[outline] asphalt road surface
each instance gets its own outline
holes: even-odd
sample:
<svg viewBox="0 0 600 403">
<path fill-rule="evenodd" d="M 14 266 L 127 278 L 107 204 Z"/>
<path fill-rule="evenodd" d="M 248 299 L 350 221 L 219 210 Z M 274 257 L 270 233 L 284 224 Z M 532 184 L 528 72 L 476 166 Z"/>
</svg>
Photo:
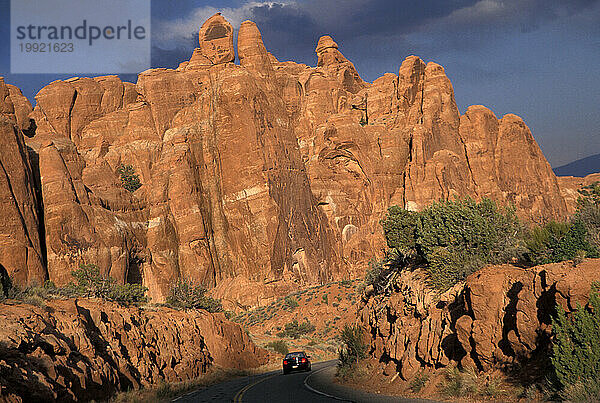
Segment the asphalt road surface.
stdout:
<svg viewBox="0 0 600 403">
<path fill-rule="evenodd" d="M 235 379 L 191 392 L 172 401 L 178 403 L 205 402 L 246 402 L 250 403 L 285 402 L 338 402 L 342 401 L 351 402 L 401 402 L 405 403 L 424 402 L 424 400 L 405 399 L 376 395 L 347 388 L 333 383 L 333 377 L 337 360 L 313 363 L 311 372 L 295 372 L 285 375 L 280 370 L 258 375 Z"/>
</svg>

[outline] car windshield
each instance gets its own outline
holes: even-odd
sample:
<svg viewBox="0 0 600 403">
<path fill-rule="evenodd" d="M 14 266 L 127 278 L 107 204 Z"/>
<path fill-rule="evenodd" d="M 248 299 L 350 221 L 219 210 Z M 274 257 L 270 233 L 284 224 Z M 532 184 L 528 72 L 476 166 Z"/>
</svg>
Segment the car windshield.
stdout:
<svg viewBox="0 0 600 403">
<path fill-rule="evenodd" d="M 294 353 L 290 353 L 285 356 L 285 359 L 287 359 L 299 357 L 303 357 L 306 355 L 302 352 L 292 352 Z"/>
</svg>

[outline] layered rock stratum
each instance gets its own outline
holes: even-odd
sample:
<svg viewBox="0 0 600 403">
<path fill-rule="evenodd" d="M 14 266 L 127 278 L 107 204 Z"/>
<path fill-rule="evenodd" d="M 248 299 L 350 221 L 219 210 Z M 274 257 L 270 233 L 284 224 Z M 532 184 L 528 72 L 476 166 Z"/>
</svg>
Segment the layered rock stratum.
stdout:
<svg viewBox="0 0 600 403">
<path fill-rule="evenodd" d="M 123 82 L 116 76 L 72 79 L 50 83 L 37 94 L 34 110 L 16 88 L 0 82 L 2 146 L 0 180 L 0 207 L 6 220 L 1 221 L 0 264 L 21 284 L 49 280 L 61 286 L 69 281 L 71 270 L 81 263 L 93 263 L 120 282 L 143 282 L 154 301 L 163 301 L 172 281 L 184 276 L 214 288 L 213 293 L 231 305 L 244 307 L 262 304 L 295 287 L 356 276 L 384 244 L 378 222 L 391 204 L 417 211 L 437 200 L 468 196 L 479 199 L 487 196 L 502 204 L 514 204 L 522 218 L 535 221 L 565 217 L 574 209 L 573 190 L 562 189 L 526 124 L 514 114 L 498 118 L 484 106 L 472 106 L 461 116 L 454 98 L 453 88 L 442 67 L 411 55 L 402 62 L 397 74 L 387 73 L 372 83 L 365 82 L 331 37 L 323 36 L 316 45 L 317 67 L 277 60 L 265 47 L 257 25 L 247 20 L 239 29 L 237 47 L 240 64 L 235 64 L 232 26 L 219 13 L 204 23 L 199 34 L 199 48 L 176 69 L 153 69 L 140 73 L 136 84 Z M 131 194 L 121 186 L 117 170 L 121 164 L 132 165 L 144 185 Z"/>
<path fill-rule="evenodd" d="M 552 319 L 558 303 L 568 314 L 574 312 L 578 305 L 586 306 L 593 281 L 597 280 L 600 267 L 600 259 L 588 259 L 575 267 L 572 262 L 555 263 L 529 268 L 521 268 L 508 265 L 486 267 L 471 275 L 467 279 L 441 295 L 427 286 L 423 274 L 417 270 L 401 272 L 395 282 L 390 297 L 384 295 L 365 297 L 359 315 L 368 336 L 371 355 L 381 364 L 381 372 L 398 375 L 405 380 L 411 380 L 421 371 L 432 371 L 451 366 L 487 371 L 499 368 L 507 370 L 528 364 L 531 360 L 538 362 L 548 358 L 551 353 L 550 342 Z"/>
<path fill-rule="evenodd" d="M 255 346 L 241 326 L 225 319 L 223 314 L 211 314 L 202 310 L 183 312 L 162 308 L 155 310 L 122 307 L 116 304 L 100 300 L 50 300 L 44 308 L 10 302 L 0 305 L 0 401 L 13 402 L 87 401 L 110 398 L 115 392 L 156 385 L 162 382 L 175 382 L 196 379 L 213 366 L 244 369 L 257 367 L 269 361 L 267 352 Z"/>
</svg>

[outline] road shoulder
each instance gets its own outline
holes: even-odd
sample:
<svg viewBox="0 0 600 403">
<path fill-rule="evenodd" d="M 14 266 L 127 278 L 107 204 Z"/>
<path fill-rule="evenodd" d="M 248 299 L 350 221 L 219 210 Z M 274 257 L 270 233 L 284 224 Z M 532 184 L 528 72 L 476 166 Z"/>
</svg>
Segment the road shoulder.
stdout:
<svg viewBox="0 0 600 403">
<path fill-rule="evenodd" d="M 341 385 L 335 382 L 336 365 L 332 365 L 314 372 L 304 379 L 304 383 L 307 388 L 313 392 L 341 401 L 386 403 L 391 402 L 419 403 L 432 402 L 431 400 L 413 399 L 404 398 L 396 396 L 387 396 L 370 393 Z"/>
</svg>

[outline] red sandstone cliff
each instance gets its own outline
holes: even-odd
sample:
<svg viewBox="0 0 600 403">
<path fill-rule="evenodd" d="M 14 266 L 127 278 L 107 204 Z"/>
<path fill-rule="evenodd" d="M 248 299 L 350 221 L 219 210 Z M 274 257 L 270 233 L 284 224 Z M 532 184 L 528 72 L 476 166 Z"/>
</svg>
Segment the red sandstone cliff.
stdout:
<svg viewBox="0 0 600 403">
<path fill-rule="evenodd" d="M 108 398 L 118 391 L 155 385 L 162 381 L 171 382 L 193 379 L 203 374 L 213 365 L 224 367 L 245 369 L 259 366 L 267 362 L 267 352 L 256 347 L 240 326 L 225 319 L 223 314 L 213 314 L 203 311 L 180 312 L 165 308 L 154 310 L 123 307 L 105 300 L 50 300 L 44 308 L 8 302 L 0 305 L 0 401 L 84 401 Z"/>
<path fill-rule="evenodd" d="M 403 380 L 410 380 L 421 370 L 432 371 L 452 365 L 487 370 L 498 368 L 506 369 L 515 364 L 526 364 L 529 359 L 538 359 L 550 353 L 551 316 L 557 302 L 568 312 L 574 312 L 577 303 L 586 306 L 592 282 L 598 279 L 600 259 L 589 259 L 575 267 L 569 262 L 548 264 L 527 269 L 507 265 L 485 267 L 440 296 L 427 286 L 418 272 L 402 272 L 395 284 L 391 296 L 366 297 L 359 315 L 369 337 L 372 356 L 380 362 L 381 369 L 389 375 L 398 373 Z"/>
<path fill-rule="evenodd" d="M 383 243 L 378 223 L 388 206 L 395 204 L 418 210 L 434 201 L 462 196 L 489 197 L 499 202 L 515 204 L 520 214 L 529 219 L 566 217 L 570 210 L 553 173 L 523 120 L 511 114 L 499 119 L 483 106 L 472 106 L 461 117 L 454 99 L 453 88 L 442 67 L 410 55 L 401 65 L 398 74 L 387 74 L 371 83 L 364 82 L 331 37 L 322 37 L 317 44 L 317 67 L 279 61 L 265 49 L 258 27 L 248 20 L 241 25 L 237 42 L 240 65 L 234 64 L 233 28 L 221 15 L 214 15 L 200 28 L 199 48 L 175 70 L 153 69 L 140 73 L 136 84 L 123 83 L 116 77 L 78 78 L 53 82 L 38 92 L 34 112 L 17 90 L 0 83 L 2 107 L 4 140 L 14 151 L 0 155 L 3 166 L 18 185 L 0 185 L 2 209 L 11 220 L 1 223 L 0 263 L 21 282 L 51 278 L 58 286 L 70 280 L 70 271 L 81 262 L 93 263 L 119 281 L 144 282 L 155 302 L 163 299 L 171 281 L 182 275 L 215 287 L 216 296 L 244 305 L 254 305 L 297 284 L 312 284 L 355 275 L 368 259 L 380 250 Z M 132 194 L 121 188 L 116 170 L 122 164 L 132 164 L 144 185 Z M 43 208 L 36 212 L 35 176 L 39 179 Z M 29 124 L 28 116 L 36 122 L 35 136 L 22 134 Z M 33 169 L 23 145 L 29 146 L 35 163 Z"/>
</svg>

